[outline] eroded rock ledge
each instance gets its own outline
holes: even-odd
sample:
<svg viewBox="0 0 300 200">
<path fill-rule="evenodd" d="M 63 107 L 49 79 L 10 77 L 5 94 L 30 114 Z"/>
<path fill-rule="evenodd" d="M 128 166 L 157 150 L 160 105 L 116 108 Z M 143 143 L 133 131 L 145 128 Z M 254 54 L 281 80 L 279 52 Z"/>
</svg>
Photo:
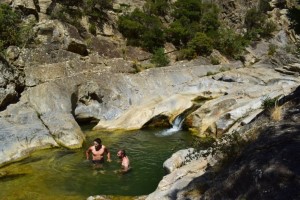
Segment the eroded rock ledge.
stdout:
<svg viewBox="0 0 300 200">
<path fill-rule="evenodd" d="M 286 198 L 293 199 L 299 197 L 299 190 L 300 186 L 299 181 L 300 172 L 298 166 L 299 151 L 297 151 L 299 146 L 300 86 L 292 94 L 282 98 L 280 104 L 285 103 L 282 107 L 282 120 L 276 122 L 271 120 L 268 113 L 262 114 L 251 123 L 245 127 L 241 127 L 235 131 L 238 135 L 248 142 L 244 150 L 236 155 L 231 155 L 226 152 L 224 146 L 228 149 L 238 141 L 231 141 L 225 138 L 217 141 L 214 148 L 210 148 L 203 151 L 196 151 L 193 149 L 182 150 L 175 153 L 163 165 L 170 173 L 164 177 L 157 187 L 156 191 L 150 194 L 146 199 L 235 199 L 243 198 L 268 199 L 279 199 Z M 222 161 L 226 157 L 231 160 L 231 164 L 220 167 Z M 232 159 L 231 156 L 237 156 Z M 214 166 L 218 166 L 218 170 Z"/>
</svg>

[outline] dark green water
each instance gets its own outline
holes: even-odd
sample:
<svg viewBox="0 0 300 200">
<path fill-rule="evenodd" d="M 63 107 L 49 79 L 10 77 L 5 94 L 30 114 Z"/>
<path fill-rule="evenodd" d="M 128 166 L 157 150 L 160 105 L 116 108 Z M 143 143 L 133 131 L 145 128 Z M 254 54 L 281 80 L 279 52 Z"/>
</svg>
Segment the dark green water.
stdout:
<svg viewBox="0 0 300 200">
<path fill-rule="evenodd" d="M 85 132 L 87 136 L 87 140 L 82 149 L 74 150 L 58 149 L 46 150 L 35 153 L 29 158 L 22 161 L 5 167 L 0 169 L 0 173 L 7 173 L 8 176 L 0 178 L 0 199 L 85 199 L 89 196 L 94 195 L 110 195 L 129 196 L 144 195 L 153 192 L 164 175 L 164 171 L 162 167 L 163 162 L 179 149 L 190 147 L 192 142 L 192 137 L 188 132 L 182 131 L 176 132 L 171 135 L 163 136 L 163 130 L 159 129 L 143 130 L 115 133 L 110 133 L 95 131 L 88 131 L 89 127 L 85 127 Z M 92 143 L 95 137 L 100 137 L 104 145 L 108 147 L 111 153 L 112 161 L 111 163 L 106 162 L 102 169 L 93 169 L 91 163 L 85 161 L 85 151 Z M 121 168 L 116 155 L 118 149 L 125 148 L 131 163 L 132 170 L 128 174 L 122 175 L 117 174 L 113 171 Z"/>
</svg>

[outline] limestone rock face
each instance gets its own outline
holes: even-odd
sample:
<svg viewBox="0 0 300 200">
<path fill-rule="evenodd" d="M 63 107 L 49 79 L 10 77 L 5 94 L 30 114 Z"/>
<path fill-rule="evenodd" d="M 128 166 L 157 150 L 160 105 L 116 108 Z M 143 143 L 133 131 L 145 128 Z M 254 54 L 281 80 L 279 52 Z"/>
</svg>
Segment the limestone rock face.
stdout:
<svg viewBox="0 0 300 200">
<path fill-rule="evenodd" d="M 49 132 L 47 128 L 39 119 L 38 113 L 33 109 L 25 103 L 17 103 L 19 104 L 10 105 L 5 111 L 0 113 L 0 124 L 1 128 L 0 133 L 0 166 L 7 163 L 21 159 L 28 156 L 31 152 L 38 149 L 42 149 L 54 147 L 57 147 L 58 145 L 53 138 Z"/>
<path fill-rule="evenodd" d="M 228 94 L 219 98 L 206 102 L 200 108 L 190 115 L 188 121 L 192 121 L 191 126 L 199 127 L 199 133 L 201 134 L 208 133 L 217 136 L 233 128 L 233 125 L 240 123 L 240 120 L 246 117 L 251 113 L 250 111 L 260 110 L 263 101 L 267 98 L 274 98 L 289 94 L 299 83 L 299 79 L 292 76 L 289 78 L 285 77 L 281 77 L 281 74 L 274 73 L 274 69 L 260 68 L 257 64 L 257 67 L 252 69 L 246 68 L 237 69 L 235 75 L 230 75 L 233 71 L 218 74 L 213 78 L 220 80 L 228 81 L 233 83 L 238 82 L 241 87 L 244 84 L 249 85 L 238 89 L 240 87 L 232 87 Z M 225 79 L 224 77 L 232 77 L 229 79 Z M 238 75 L 238 79 L 234 76 Z"/>
<path fill-rule="evenodd" d="M 110 102 L 110 109 L 103 107 L 102 112 L 105 116 L 98 116 L 99 122 L 95 129 L 139 129 L 150 120 L 157 115 L 164 115 L 169 117 L 171 122 L 178 115 L 193 105 L 192 100 L 197 98 L 215 98 L 223 94 L 228 89 L 228 85 L 214 80 L 208 77 L 204 77 L 209 72 L 221 70 L 221 66 L 208 65 L 210 66 L 176 66 L 147 70 L 137 74 L 111 77 L 101 88 L 103 98 L 103 102 Z M 240 64 L 231 64 L 232 68 L 240 67 Z M 108 94 L 111 98 L 106 98 Z"/>
<path fill-rule="evenodd" d="M 192 180 L 196 177 L 203 175 L 207 166 L 207 161 L 205 160 L 197 160 L 192 162 L 188 164 L 190 165 L 186 165 L 173 171 L 172 173 L 165 176 L 163 178 L 160 182 L 155 192 L 149 194 L 146 200 L 162 199 L 166 200 L 177 199 L 176 195 L 178 191 L 181 191 L 189 185 Z"/>
<path fill-rule="evenodd" d="M 82 132 L 81 129 L 77 123 L 72 115 L 62 112 L 49 112 L 42 115 L 41 119 L 45 125 L 46 125 L 56 142 L 61 146 L 72 149 L 78 148 L 82 147 L 82 144 L 85 139 L 85 137 Z"/>
<path fill-rule="evenodd" d="M 72 115 L 72 108 L 73 104 L 77 101 L 76 94 L 73 94 L 71 89 L 68 90 L 68 87 L 63 87 L 60 85 L 53 83 L 46 83 L 30 89 L 27 94 L 28 101 L 32 106 L 39 114 L 44 124 L 48 127 L 50 132 L 53 136 L 56 141 L 61 145 L 70 148 L 80 148 L 85 138 L 79 126 Z"/>
<path fill-rule="evenodd" d="M 242 32 L 242 28 L 243 23 L 246 13 L 249 9 L 257 6 L 259 1 L 260 0 L 253 0 L 249 1 L 245 0 L 236 0 L 238 1 L 230 0 L 214 0 L 213 2 L 220 6 L 222 11 L 221 13 L 221 17 L 228 26 L 240 32 Z"/>
<path fill-rule="evenodd" d="M 292 199 L 299 196 L 299 185 L 297 181 L 299 174 L 299 169 L 296 161 L 300 154 L 296 150 L 299 145 L 299 122 L 300 116 L 299 111 L 300 95 L 300 87 L 298 86 L 292 93 L 281 99 L 282 102 L 290 101 L 284 104 L 282 109 L 283 115 L 281 121 L 274 122 L 262 115 L 250 125 L 246 127 L 240 132 L 241 136 L 247 140 L 254 140 L 250 144 L 246 145 L 245 149 L 237 155 L 233 155 L 220 149 L 227 147 L 232 147 L 233 143 L 224 138 L 216 141 L 217 145 L 209 149 L 196 152 L 197 156 L 190 162 L 185 162 L 181 167 L 177 168 L 163 178 L 158 185 L 157 189 L 147 197 L 148 200 L 161 199 L 169 200 L 174 199 L 237 199 L 241 196 L 248 198 L 281 198 L 287 198 Z M 236 157 L 226 170 L 219 170 L 209 169 L 208 166 L 215 166 L 226 155 Z M 172 156 L 167 162 L 176 164 L 176 160 Z M 258 136 L 257 140 L 253 138 L 253 133 Z M 172 155 L 180 155 L 183 150 Z M 262 188 L 268 188 L 268 190 L 262 190 Z"/>
<path fill-rule="evenodd" d="M 163 166 L 167 171 L 169 173 L 173 172 L 176 169 L 184 165 L 187 160 L 190 159 L 192 159 L 188 157 L 194 154 L 195 150 L 194 148 L 188 148 L 190 149 L 186 149 L 175 152 L 177 153 L 172 154 L 172 156 L 164 162 Z"/>
<path fill-rule="evenodd" d="M 36 12 L 36 8 L 34 2 L 34 0 L 13 0 L 12 2 L 12 6 L 15 7 L 19 7 L 23 8 Z"/>
<path fill-rule="evenodd" d="M 40 22 L 34 27 L 37 35 L 36 41 L 38 42 L 47 43 L 52 43 L 57 45 L 57 48 L 63 49 L 71 52 L 79 54 L 84 56 L 88 54 L 86 45 L 79 34 L 77 29 L 73 26 L 68 24 L 64 24 L 61 22 L 57 20 L 44 20 Z"/>
</svg>

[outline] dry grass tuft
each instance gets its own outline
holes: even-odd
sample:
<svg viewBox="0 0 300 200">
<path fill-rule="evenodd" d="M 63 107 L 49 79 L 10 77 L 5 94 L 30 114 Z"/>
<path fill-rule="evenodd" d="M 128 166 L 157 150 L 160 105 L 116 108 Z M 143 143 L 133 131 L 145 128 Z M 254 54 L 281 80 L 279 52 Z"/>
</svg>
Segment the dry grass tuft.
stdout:
<svg viewBox="0 0 300 200">
<path fill-rule="evenodd" d="M 281 115 L 283 115 L 283 111 L 282 106 L 279 106 L 275 105 L 275 106 L 271 111 L 271 119 L 275 121 L 279 121 L 281 120 L 283 116 Z"/>
</svg>

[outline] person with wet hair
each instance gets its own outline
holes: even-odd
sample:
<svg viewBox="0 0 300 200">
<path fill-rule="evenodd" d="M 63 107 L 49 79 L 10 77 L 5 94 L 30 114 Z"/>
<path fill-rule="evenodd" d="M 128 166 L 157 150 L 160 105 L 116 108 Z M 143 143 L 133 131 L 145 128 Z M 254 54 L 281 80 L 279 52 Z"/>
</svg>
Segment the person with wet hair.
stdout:
<svg viewBox="0 0 300 200">
<path fill-rule="evenodd" d="M 97 138 L 93 140 L 94 145 L 92 146 L 90 146 L 86 152 L 86 159 L 89 160 L 90 158 L 90 153 L 92 153 L 92 163 L 95 165 L 100 165 L 104 163 L 104 155 L 106 152 L 107 156 L 107 161 L 110 162 L 111 162 L 110 153 L 108 149 L 103 144 L 102 146 L 102 142 L 100 138 Z"/>
<path fill-rule="evenodd" d="M 123 173 L 123 174 L 128 172 L 131 168 L 130 167 L 130 162 L 128 156 L 126 154 L 125 150 L 119 150 L 117 154 L 117 155 L 119 158 L 121 162 L 121 165 L 122 169 L 117 172 Z"/>
</svg>

